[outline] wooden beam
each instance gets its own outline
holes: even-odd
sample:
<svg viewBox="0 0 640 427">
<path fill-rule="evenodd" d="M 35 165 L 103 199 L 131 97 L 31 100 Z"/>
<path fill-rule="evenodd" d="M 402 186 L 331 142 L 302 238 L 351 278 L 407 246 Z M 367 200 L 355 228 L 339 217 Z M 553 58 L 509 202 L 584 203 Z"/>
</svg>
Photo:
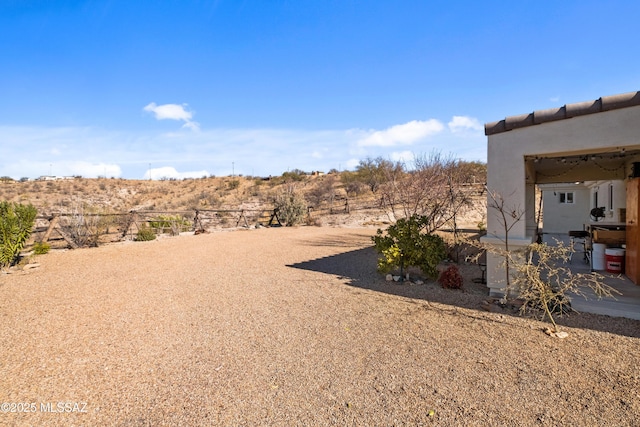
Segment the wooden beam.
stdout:
<svg viewBox="0 0 640 427">
<path fill-rule="evenodd" d="M 49 225 L 44 235 L 41 240 L 41 243 L 46 243 L 50 237 L 51 233 L 58 223 L 59 219 L 59 215 L 53 215 L 53 216 L 49 221 Z"/>
</svg>

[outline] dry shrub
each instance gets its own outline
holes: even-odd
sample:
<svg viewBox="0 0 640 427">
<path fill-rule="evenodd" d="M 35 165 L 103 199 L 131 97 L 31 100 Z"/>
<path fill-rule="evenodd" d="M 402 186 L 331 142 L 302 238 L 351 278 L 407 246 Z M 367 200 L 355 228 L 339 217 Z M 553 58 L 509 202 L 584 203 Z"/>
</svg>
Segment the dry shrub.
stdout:
<svg viewBox="0 0 640 427">
<path fill-rule="evenodd" d="M 116 222 L 112 216 L 105 213 L 99 212 L 93 208 L 88 208 L 77 202 L 72 208 L 69 214 L 61 217 L 60 222 L 60 227 L 65 233 L 77 246 L 82 247 L 90 246 L 93 247 L 98 246 L 100 237 L 109 232 L 109 227 L 114 225 Z"/>
<path fill-rule="evenodd" d="M 543 314 L 553 325 L 554 332 L 558 330 L 554 315 L 566 313 L 571 310 L 569 295 L 587 297 L 585 290 L 589 289 L 599 298 L 604 296 L 611 297 L 620 292 L 604 283 L 604 276 L 596 272 L 584 273 L 574 273 L 567 262 L 572 249 L 558 241 L 556 246 L 536 243 L 530 244 L 525 253 L 518 256 L 514 251 L 506 254 L 515 273 L 513 283 L 514 289 L 518 290 L 518 297 L 525 302 L 521 310 L 525 311 L 532 308 L 541 310 Z"/>
<path fill-rule="evenodd" d="M 464 280 L 457 266 L 452 264 L 448 266 L 448 268 L 441 273 L 438 282 L 443 288 L 448 289 L 462 289 L 464 282 Z"/>
</svg>

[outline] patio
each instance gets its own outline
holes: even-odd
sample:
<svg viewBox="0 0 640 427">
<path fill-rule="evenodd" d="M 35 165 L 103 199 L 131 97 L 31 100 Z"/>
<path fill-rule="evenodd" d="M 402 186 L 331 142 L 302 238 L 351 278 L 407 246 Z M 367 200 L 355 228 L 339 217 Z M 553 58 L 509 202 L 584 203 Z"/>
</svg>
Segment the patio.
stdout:
<svg viewBox="0 0 640 427">
<path fill-rule="evenodd" d="M 597 271 L 605 277 L 605 283 L 610 286 L 619 291 L 622 295 L 615 295 L 615 298 L 599 298 L 591 290 L 584 291 L 588 298 L 586 299 L 580 296 L 575 296 L 572 300 L 572 308 L 580 312 L 585 312 L 640 320 L 640 286 L 633 283 L 624 275 L 615 274 L 604 271 Z M 583 259 L 582 253 L 577 252 L 573 257 L 570 263 L 572 271 L 579 273 L 587 273 L 591 271 L 591 265 Z M 543 236 L 543 242 L 552 245 L 557 241 L 561 242 L 566 245 L 570 244 L 569 234 L 546 233 Z"/>
</svg>

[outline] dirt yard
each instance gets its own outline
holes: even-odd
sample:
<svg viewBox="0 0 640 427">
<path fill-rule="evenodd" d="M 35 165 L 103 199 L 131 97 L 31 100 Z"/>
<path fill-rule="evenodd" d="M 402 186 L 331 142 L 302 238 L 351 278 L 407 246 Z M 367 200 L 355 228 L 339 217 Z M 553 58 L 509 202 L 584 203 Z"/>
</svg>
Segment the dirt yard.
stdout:
<svg viewBox="0 0 640 427">
<path fill-rule="evenodd" d="M 551 338 L 541 331 L 547 324 L 532 319 L 482 310 L 485 289 L 469 280 L 481 274 L 476 266 L 465 266 L 467 281 L 465 291 L 445 291 L 434 283 L 416 285 L 389 283 L 375 271 L 376 255 L 369 240 L 375 228 L 300 227 L 246 230 L 166 238 L 149 242 L 125 242 L 96 248 L 51 253 L 38 258 L 41 267 L 0 276 L 0 425 L 88 425 L 139 426 L 212 425 L 311 425 L 570 426 L 640 426 L 640 322 L 593 315 L 573 315 L 562 321 L 568 339 Z"/>
</svg>

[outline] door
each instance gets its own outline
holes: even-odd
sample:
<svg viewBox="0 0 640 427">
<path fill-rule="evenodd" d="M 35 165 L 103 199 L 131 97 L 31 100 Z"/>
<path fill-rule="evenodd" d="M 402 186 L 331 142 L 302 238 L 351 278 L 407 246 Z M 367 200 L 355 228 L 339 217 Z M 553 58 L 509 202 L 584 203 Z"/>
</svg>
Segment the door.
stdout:
<svg viewBox="0 0 640 427">
<path fill-rule="evenodd" d="M 635 284 L 640 284 L 640 267 L 638 263 L 638 253 L 640 225 L 638 223 L 638 212 L 640 205 L 639 199 L 640 193 L 639 189 L 640 183 L 640 178 L 634 178 L 627 181 L 626 188 L 626 245 L 625 268 L 627 277 Z"/>
</svg>

